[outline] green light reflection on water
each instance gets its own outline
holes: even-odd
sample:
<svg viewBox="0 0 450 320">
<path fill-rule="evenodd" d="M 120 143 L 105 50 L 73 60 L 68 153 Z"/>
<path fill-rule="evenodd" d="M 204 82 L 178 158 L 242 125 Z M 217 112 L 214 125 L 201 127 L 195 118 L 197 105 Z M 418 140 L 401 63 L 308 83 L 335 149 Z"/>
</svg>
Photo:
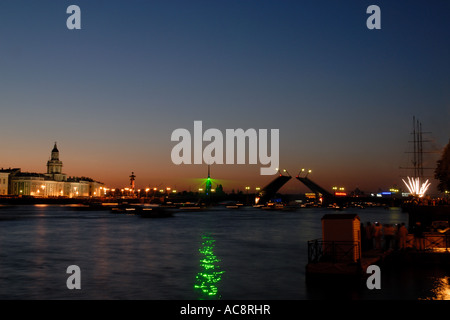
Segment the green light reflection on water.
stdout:
<svg viewBox="0 0 450 320">
<path fill-rule="evenodd" d="M 202 242 L 199 251 L 201 255 L 200 264 L 200 272 L 196 276 L 196 281 L 194 287 L 195 289 L 200 291 L 200 300 L 207 299 L 219 299 L 220 297 L 217 286 L 222 278 L 222 274 L 226 271 L 221 271 L 218 264 L 220 260 L 214 253 L 215 241 L 210 234 L 203 234 L 202 237 Z"/>
</svg>

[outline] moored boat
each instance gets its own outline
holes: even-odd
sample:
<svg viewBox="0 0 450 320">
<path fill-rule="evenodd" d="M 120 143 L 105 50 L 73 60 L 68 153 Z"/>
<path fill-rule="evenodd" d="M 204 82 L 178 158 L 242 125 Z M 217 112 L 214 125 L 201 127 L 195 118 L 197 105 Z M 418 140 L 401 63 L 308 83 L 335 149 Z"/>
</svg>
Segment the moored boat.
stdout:
<svg viewBox="0 0 450 320">
<path fill-rule="evenodd" d="M 137 215 L 143 218 L 161 218 L 172 217 L 173 215 L 173 211 L 169 209 L 159 206 L 138 206 L 136 212 Z"/>
</svg>

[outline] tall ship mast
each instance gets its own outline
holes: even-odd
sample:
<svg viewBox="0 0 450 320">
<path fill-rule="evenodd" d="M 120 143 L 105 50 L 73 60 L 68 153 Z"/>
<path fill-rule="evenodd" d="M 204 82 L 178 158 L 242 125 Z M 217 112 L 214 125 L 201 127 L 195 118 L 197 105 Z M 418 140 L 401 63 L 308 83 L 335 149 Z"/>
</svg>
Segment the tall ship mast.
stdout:
<svg viewBox="0 0 450 320">
<path fill-rule="evenodd" d="M 424 153 L 433 153 L 431 152 L 424 151 L 423 146 L 423 142 L 430 142 L 430 140 L 423 140 L 423 134 L 429 134 L 432 132 L 422 132 L 422 123 L 413 116 L 413 129 L 411 133 L 412 137 L 413 137 L 412 141 L 408 141 L 413 144 L 413 152 L 409 151 L 405 153 L 412 154 L 412 159 L 411 161 L 412 167 L 399 167 L 402 169 L 408 169 L 412 174 L 413 178 L 419 178 L 420 181 L 427 177 L 424 173 L 425 170 L 433 170 L 433 168 L 424 167 Z"/>
</svg>

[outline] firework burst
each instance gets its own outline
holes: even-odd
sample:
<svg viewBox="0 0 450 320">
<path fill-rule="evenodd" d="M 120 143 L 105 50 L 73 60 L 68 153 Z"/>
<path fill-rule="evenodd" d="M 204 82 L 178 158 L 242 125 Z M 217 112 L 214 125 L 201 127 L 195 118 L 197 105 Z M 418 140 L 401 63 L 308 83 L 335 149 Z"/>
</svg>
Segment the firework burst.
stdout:
<svg viewBox="0 0 450 320">
<path fill-rule="evenodd" d="M 406 177 L 408 178 L 408 182 L 402 179 L 412 195 L 417 197 L 422 198 L 425 194 L 430 185 L 430 184 L 427 179 L 425 183 L 420 184 L 420 179 L 418 178 L 413 179 L 415 178 Z"/>
</svg>

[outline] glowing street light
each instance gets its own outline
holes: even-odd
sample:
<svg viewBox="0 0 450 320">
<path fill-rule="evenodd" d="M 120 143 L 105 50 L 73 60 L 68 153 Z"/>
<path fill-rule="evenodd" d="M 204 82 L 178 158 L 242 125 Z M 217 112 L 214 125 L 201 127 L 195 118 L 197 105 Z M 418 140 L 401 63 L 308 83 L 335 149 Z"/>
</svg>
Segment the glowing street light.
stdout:
<svg viewBox="0 0 450 320">
<path fill-rule="evenodd" d="M 299 173 L 298 173 L 297 177 L 301 176 L 300 175 L 305 173 L 306 171 L 305 167 L 304 169 L 303 167 Z M 313 170 L 309 169 L 306 174 L 305 177 L 305 178 L 311 173 L 313 172 L 311 171 Z M 285 172 L 287 172 L 286 170 Z"/>
<path fill-rule="evenodd" d="M 305 179 L 311 172 L 312 174 L 312 170 L 310 169 L 309 169 L 307 175 L 306 173 Z M 304 170 L 303 168 L 302 171 Z"/>
</svg>

